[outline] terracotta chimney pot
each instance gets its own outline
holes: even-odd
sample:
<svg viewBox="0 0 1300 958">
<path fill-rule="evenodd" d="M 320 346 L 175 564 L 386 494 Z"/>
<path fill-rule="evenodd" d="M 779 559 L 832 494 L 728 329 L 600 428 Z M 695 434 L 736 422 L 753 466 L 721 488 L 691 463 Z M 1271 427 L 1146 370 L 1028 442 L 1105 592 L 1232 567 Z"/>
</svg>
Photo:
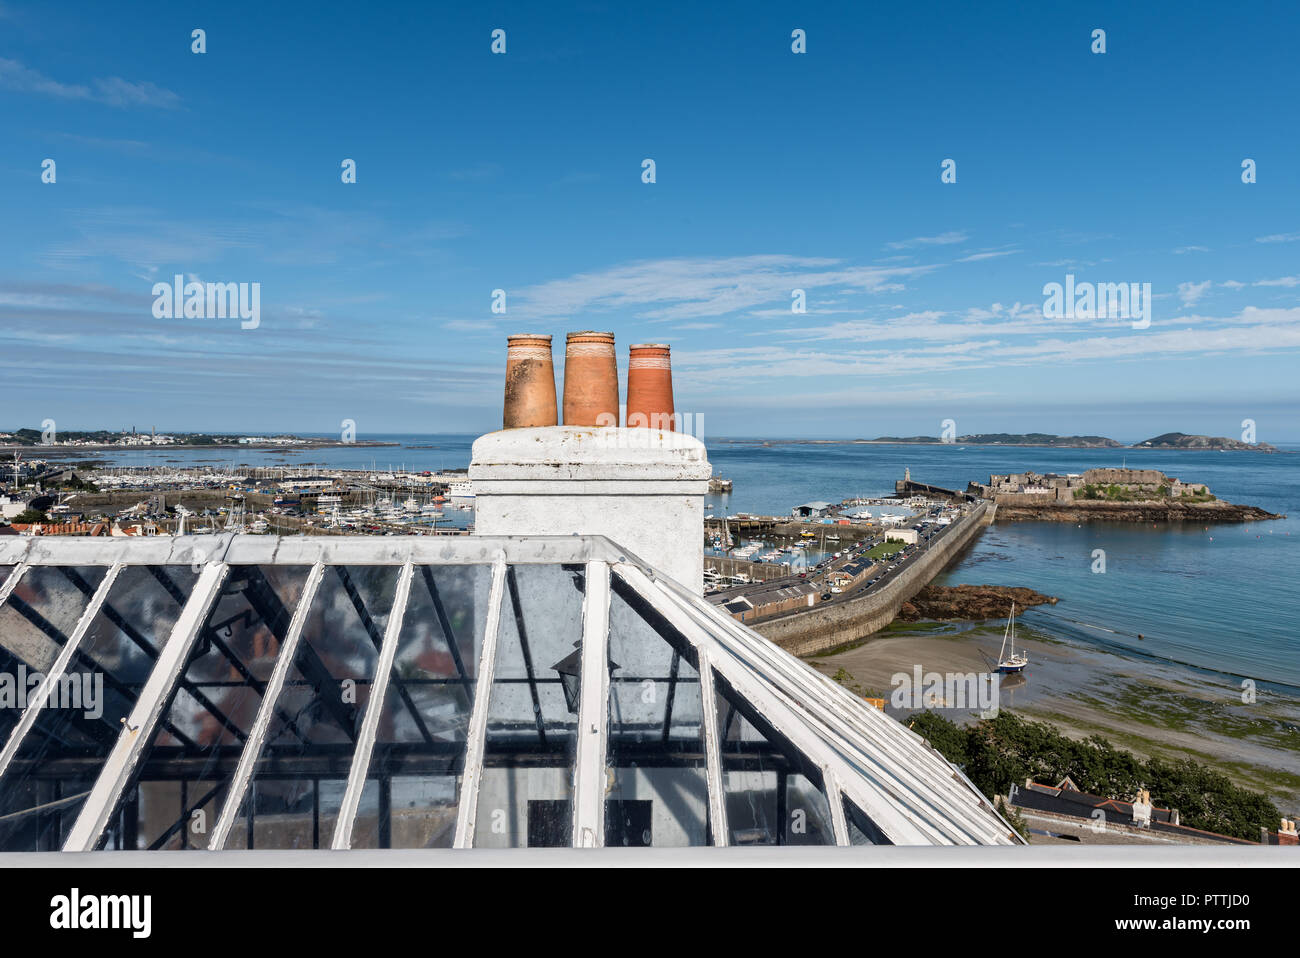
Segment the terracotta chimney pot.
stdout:
<svg viewBox="0 0 1300 958">
<path fill-rule="evenodd" d="M 638 344 L 630 347 L 627 398 L 627 426 L 674 431 L 674 403 L 669 346 L 665 344 Z"/>
<path fill-rule="evenodd" d="M 565 425 L 590 426 L 619 426 L 619 386 L 613 332 L 584 331 L 567 333 L 563 397 L 563 416 Z"/>
<path fill-rule="evenodd" d="M 507 336 L 507 360 L 503 420 L 504 429 L 557 425 L 557 405 L 550 335 L 531 334 Z"/>
</svg>

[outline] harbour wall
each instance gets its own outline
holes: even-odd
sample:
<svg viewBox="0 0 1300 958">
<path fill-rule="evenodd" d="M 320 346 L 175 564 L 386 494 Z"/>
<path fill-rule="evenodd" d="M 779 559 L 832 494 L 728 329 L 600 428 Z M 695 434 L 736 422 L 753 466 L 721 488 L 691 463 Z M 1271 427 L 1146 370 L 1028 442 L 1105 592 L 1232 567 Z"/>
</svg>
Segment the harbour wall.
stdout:
<svg viewBox="0 0 1300 958">
<path fill-rule="evenodd" d="M 993 504 L 982 500 L 929 550 L 919 554 L 900 575 L 865 595 L 842 602 L 825 603 L 756 623 L 751 628 L 792 654 L 809 655 L 860 639 L 888 625 L 894 619 L 902 605 L 923 588 L 947 565 L 970 544 L 992 517 Z"/>
</svg>

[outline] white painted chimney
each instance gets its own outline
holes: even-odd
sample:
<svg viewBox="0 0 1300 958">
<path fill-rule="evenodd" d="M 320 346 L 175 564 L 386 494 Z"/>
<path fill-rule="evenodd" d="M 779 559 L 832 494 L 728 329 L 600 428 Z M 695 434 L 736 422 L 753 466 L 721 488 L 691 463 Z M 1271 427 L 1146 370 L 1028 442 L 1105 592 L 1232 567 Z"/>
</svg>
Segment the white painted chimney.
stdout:
<svg viewBox="0 0 1300 958">
<path fill-rule="evenodd" d="M 564 426 L 509 429 L 487 434 L 474 441 L 469 475 L 475 493 L 475 533 L 485 535 L 546 535 L 597 534 L 606 536 L 699 595 L 703 592 L 703 531 L 704 499 L 712 472 L 703 442 L 689 434 L 641 428 Z"/>
<path fill-rule="evenodd" d="M 1132 806 L 1132 819 L 1135 826 L 1142 827 L 1149 827 L 1153 810 L 1149 790 L 1140 790 Z"/>
</svg>

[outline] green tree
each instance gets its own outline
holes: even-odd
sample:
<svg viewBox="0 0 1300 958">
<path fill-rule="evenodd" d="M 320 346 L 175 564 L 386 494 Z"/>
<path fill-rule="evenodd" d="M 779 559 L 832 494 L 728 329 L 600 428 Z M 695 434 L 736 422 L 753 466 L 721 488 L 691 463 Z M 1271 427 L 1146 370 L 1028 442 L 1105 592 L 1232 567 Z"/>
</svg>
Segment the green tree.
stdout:
<svg viewBox="0 0 1300 958">
<path fill-rule="evenodd" d="M 1226 775 L 1189 760 L 1142 759 L 1097 735 L 1076 742 L 1051 725 L 1023 719 L 1004 708 L 996 716 L 962 727 L 931 711 L 915 714 L 907 723 L 955 765 L 961 766 L 973 783 L 991 799 L 1007 794 L 1011 786 L 1029 780 L 1053 786 L 1068 776 L 1083 792 L 1130 802 L 1141 788 L 1149 790 L 1154 805 L 1179 810 L 1182 825 L 1256 841 L 1261 827 L 1274 828 L 1281 816 L 1276 806 L 1265 795 L 1237 786 Z"/>
</svg>

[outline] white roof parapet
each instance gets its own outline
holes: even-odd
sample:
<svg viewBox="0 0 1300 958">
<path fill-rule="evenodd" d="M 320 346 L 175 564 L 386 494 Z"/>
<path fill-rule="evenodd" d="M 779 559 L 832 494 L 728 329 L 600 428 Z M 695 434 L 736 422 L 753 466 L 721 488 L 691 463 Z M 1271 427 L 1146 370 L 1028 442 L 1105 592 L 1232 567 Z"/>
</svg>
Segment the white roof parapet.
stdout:
<svg viewBox="0 0 1300 958">
<path fill-rule="evenodd" d="M 707 483 L 713 474 L 703 442 L 689 434 L 641 428 L 553 426 L 504 430 L 484 435 L 474 441 L 469 476 L 478 490 L 479 480 L 560 479 L 602 480 L 626 482 L 665 480 L 697 480 Z"/>
</svg>

